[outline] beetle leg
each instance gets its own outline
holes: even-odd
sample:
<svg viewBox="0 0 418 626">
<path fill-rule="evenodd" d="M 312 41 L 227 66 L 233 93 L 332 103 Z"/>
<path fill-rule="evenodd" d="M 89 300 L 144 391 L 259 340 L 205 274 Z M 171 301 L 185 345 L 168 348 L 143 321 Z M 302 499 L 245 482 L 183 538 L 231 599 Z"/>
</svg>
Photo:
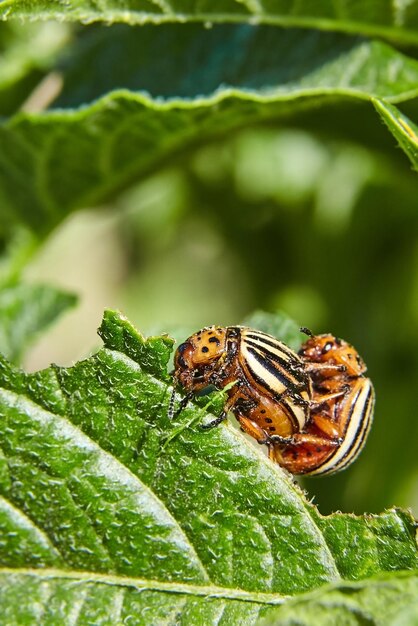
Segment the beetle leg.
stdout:
<svg viewBox="0 0 418 626">
<path fill-rule="evenodd" d="M 265 444 L 269 442 L 270 438 L 268 434 L 255 422 L 249 418 L 238 415 L 236 416 L 243 431 L 245 432 L 255 439 L 260 444 Z"/>
<path fill-rule="evenodd" d="M 296 437 L 293 435 L 288 437 L 284 437 L 279 435 L 270 435 L 269 434 L 267 443 L 271 445 L 291 445 L 297 443 L 294 437 Z"/>
<path fill-rule="evenodd" d="M 293 394 L 289 394 L 296 405 L 301 406 L 306 408 L 310 408 L 312 403 L 310 400 L 306 400 L 300 396 L 292 393 Z"/>
<path fill-rule="evenodd" d="M 209 430 L 219 425 L 223 421 L 227 419 L 228 413 L 232 406 L 234 402 L 234 397 L 230 397 L 227 401 L 221 414 L 209 423 L 201 424 L 200 427 L 204 430 Z"/>
<path fill-rule="evenodd" d="M 175 392 L 173 388 L 173 393 L 171 399 L 170 398 L 169 412 L 169 416 L 172 420 L 173 419 L 177 418 L 182 411 L 186 406 L 189 401 L 189 400 L 195 395 L 191 392 L 187 394 L 182 398 L 178 407 L 174 412 L 174 396 Z"/>
<path fill-rule="evenodd" d="M 298 405 L 308 408 L 310 405 L 310 401 L 303 398 L 298 394 L 294 392 L 289 389 L 287 389 L 281 393 L 276 395 L 275 398 L 277 402 L 281 402 L 286 397 L 290 396 L 293 402 Z"/>
<path fill-rule="evenodd" d="M 312 416 L 312 419 L 317 427 L 323 432 L 334 440 L 338 441 L 341 435 L 340 428 L 338 424 L 330 419 L 330 418 L 319 413 L 319 414 Z"/>
<path fill-rule="evenodd" d="M 281 465 L 283 465 L 283 458 L 281 454 L 280 446 L 274 445 L 270 445 L 268 449 L 268 456 L 270 460 Z"/>
<path fill-rule="evenodd" d="M 274 444 L 285 445 L 298 445 L 311 444 L 320 446 L 324 445 L 332 447 L 338 447 L 341 443 L 341 439 L 330 439 L 323 437 L 315 435 L 304 433 L 295 433 L 294 435 L 288 438 L 285 438 L 273 435 L 269 437 L 268 443 Z"/>
<path fill-rule="evenodd" d="M 319 407 L 323 404 L 331 400 L 342 397 L 346 394 L 349 389 L 349 388 L 340 391 L 324 395 L 322 395 L 320 399 L 309 400 L 309 404 L 310 408 L 314 408 Z"/>
<path fill-rule="evenodd" d="M 295 437 L 295 444 L 302 444 L 285 446 L 278 444 L 272 444 L 269 449 L 269 458 L 294 474 L 300 474 L 309 473 L 318 466 L 318 461 L 327 459 L 340 444 L 342 442 L 305 434 L 300 437 Z"/>
<path fill-rule="evenodd" d="M 311 363 L 306 363 L 305 367 L 306 371 L 314 373 L 318 371 L 325 370 L 330 370 L 336 372 L 346 372 L 347 369 L 346 366 L 341 364 L 339 365 L 325 363 L 321 363 L 309 362 Z"/>
<path fill-rule="evenodd" d="M 305 461 L 303 456 L 298 459 L 299 453 L 296 451 L 298 447 L 306 444 L 331 451 L 334 448 L 338 447 L 341 443 L 340 439 L 334 440 L 304 433 L 296 433 L 291 437 L 287 438 L 271 436 L 268 443 L 269 449 L 268 455 L 271 460 L 279 464 L 283 467 L 294 473 L 302 473 L 305 466 Z"/>
<path fill-rule="evenodd" d="M 210 422 L 208 423 L 201 423 L 200 426 L 203 430 L 209 430 L 217 426 L 223 421 L 227 418 L 227 411 L 223 411 L 220 415 Z"/>
</svg>

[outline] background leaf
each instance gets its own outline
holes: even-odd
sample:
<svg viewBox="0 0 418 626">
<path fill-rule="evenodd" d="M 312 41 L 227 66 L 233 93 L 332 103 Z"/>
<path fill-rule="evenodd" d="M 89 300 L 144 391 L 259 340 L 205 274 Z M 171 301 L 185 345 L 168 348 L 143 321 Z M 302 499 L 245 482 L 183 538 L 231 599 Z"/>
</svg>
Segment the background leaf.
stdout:
<svg viewBox="0 0 418 626">
<path fill-rule="evenodd" d="M 292 319 L 284 313 L 280 312 L 274 314 L 270 314 L 263 311 L 256 311 L 242 320 L 242 325 L 257 329 L 276 337 L 283 341 L 293 349 L 297 351 L 305 340 L 307 336 L 300 332 L 300 326 Z"/>
<path fill-rule="evenodd" d="M 377 110 L 397 140 L 400 146 L 408 156 L 415 170 L 418 170 L 418 126 L 405 116 L 394 106 L 376 99 L 374 104 Z"/>
<path fill-rule="evenodd" d="M 288 26 L 305 26 L 328 30 L 339 30 L 391 37 L 400 41 L 418 43 L 418 11 L 415 2 L 400 4 L 390 7 L 382 0 L 364 5 L 346 4 L 342 2 L 318 4 L 309 0 L 284 4 L 274 1 L 260 3 L 244 2 L 237 0 L 224 0 L 215 4 L 207 2 L 195 6 L 185 0 L 178 0 L 169 4 L 157 3 L 145 0 L 139 3 L 135 1 L 106 0 L 97 6 L 85 1 L 65 7 L 58 1 L 46 2 L 42 0 L 3 0 L 0 15 L 4 18 L 20 17 L 34 19 L 42 19 L 77 20 L 85 23 L 90 21 L 123 22 L 131 24 L 143 24 L 149 22 L 157 24 L 176 21 L 231 22 L 265 23 Z"/>
<path fill-rule="evenodd" d="M 386 575 L 372 578 L 359 584 L 347 583 L 323 588 L 311 594 L 306 594 L 290 601 L 278 609 L 269 610 L 266 617 L 260 621 L 260 626 L 289 626 L 296 623 L 301 626 L 309 626 L 313 623 L 328 625 L 343 623 L 349 626 L 356 626 L 363 623 L 378 624 L 384 626 L 405 626 L 414 624 L 418 616 L 417 590 L 418 580 L 417 573 L 401 573 L 394 575 Z"/>
<path fill-rule="evenodd" d="M 2 61 L 0 69 L 0 113 L 4 116 L 12 114 L 23 105 L 28 95 L 34 90 L 56 60 L 58 55 L 70 40 L 70 29 L 66 24 L 48 23 L 23 23 L 20 21 L 0 22 L 0 49 L 2 56 Z"/>
<path fill-rule="evenodd" d="M 75 295 L 61 291 L 50 286 L 40 285 L 19 284 L 14 286 L 7 287 L 0 290 L 0 351 L 8 359 L 15 362 L 20 360 L 24 352 L 37 337 L 56 320 L 59 315 L 76 304 L 77 300 Z"/>
<path fill-rule="evenodd" d="M 300 30 L 278 31 L 273 27 L 221 26 L 208 30 L 198 25 L 142 27 L 140 33 L 126 27 L 89 33 L 77 58 L 64 69 L 64 87 L 56 106 L 73 107 L 102 96 L 97 102 L 81 109 L 15 116 L 0 129 L 3 151 L 0 155 L 0 197 L 2 201 L 0 227 L 7 230 L 17 219 L 41 234 L 47 232 L 72 210 L 106 201 L 132 183 L 181 153 L 246 125 L 293 116 L 321 103 L 349 98 L 362 100 L 379 97 L 394 102 L 409 100 L 418 94 L 418 62 L 401 54 L 385 44 L 341 35 Z M 97 58 L 102 58 L 107 71 L 97 73 L 94 82 L 90 78 Z M 150 93 L 153 97 L 125 91 L 109 91 L 125 87 Z M 165 47 L 170 48 L 170 54 L 154 54 Z M 134 62 L 126 67 L 123 58 Z M 406 136 L 402 144 L 413 139 Z"/>
</svg>

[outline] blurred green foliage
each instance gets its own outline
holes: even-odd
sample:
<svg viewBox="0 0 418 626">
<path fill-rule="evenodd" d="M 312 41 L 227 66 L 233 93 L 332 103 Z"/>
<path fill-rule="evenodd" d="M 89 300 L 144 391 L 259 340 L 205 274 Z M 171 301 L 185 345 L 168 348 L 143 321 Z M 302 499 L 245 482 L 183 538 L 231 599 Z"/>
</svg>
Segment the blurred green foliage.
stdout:
<svg viewBox="0 0 418 626">
<path fill-rule="evenodd" d="M 178 339 L 209 323 L 237 324 L 254 310 L 283 311 L 316 333 L 330 331 L 354 344 L 366 361 L 377 395 L 375 422 L 367 445 L 359 460 L 342 475 L 304 482 L 323 514 L 335 509 L 377 512 L 393 504 L 413 507 L 418 513 L 418 423 L 415 405 L 415 383 L 418 373 L 418 184 L 410 165 L 418 162 L 413 120 L 418 120 L 417 50 L 340 34 L 315 31 L 256 31 L 247 25 L 245 36 L 233 26 L 205 29 L 192 26 L 182 41 L 182 25 L 165 25 L 164 37 L 156 34 L 160 27 L 84 26 L 53 23 L 17 25 L 13 22 L 0 25 L 0 46 L 5 62 L 0 73 L 0 113 L 8 117 L 23 106 L 30 116 L 5 118 L 0 164 L 10 185 L 0 188 L 3 264 L 24 258 L 9 274 L 8 289 L 26 276 L 91 295 L 86 308 L 43 348 L 42 358 L 28 357 L 31 368 L 62 358 L 56 343 L 67 344 L 69 361 L 87 350 L 82 328 L 99 323 L 104 297 L 109 306 L 121 308 L 144 332 L 169 331 Z M 100 143 L 90 152 L 98 136 L 108 139 L 96 116 L 75 140 L 78 116 L 86 121 L 90 110 L 82 108 L 118 88 L 152 95 L 152 118 L 128 98 L 119 111 L 117 101 L 109 100 L 106 110 L 122 116 L 124 158 L 137 153 L 147 165 L 119 173 L 118 149 L 109 160 L 105 177 L 90 155 L 107 161 Z M 63 109 L 49 139 L 48 113 L 38 112 L 33 90 L 57 71 L 62 84 L 42 106 Z M 191 128 L 158 110 L 163 98 L 174 99 L 197 103 Z M 375 105 L 383 116 L 393 114 L 392 137 L 367 98 L 386 96 L 399 107 Z M 337 87 L 342 67 L 352 69 L 359 100 Z M 242 87 L 240 102 L 225 100 L 198 109 L 204 98 Z M 74 208 L 88 208 L 88 198 L 107 205 L 87 219 L 79 213 L 54 231 Z M 28 242 L 10 258 L 10 243 L 22 221 L 29 230 Z M 362 74 L 356 65 L 361 50 L 370 63 Z M 265 60 L 276 38 L 279 46 L 267 69 Z M 73 224 L 84 224 L 91 234 L 84 240 Z M 253 49 L 268 37 L 268 47 L 255 57 Z M 80 179 L 92 195 L 76 195 Z M 147 121 L 147 133 L 138 139 L 143 114 Z M 111 214 L 104 238 L 100 221 Z M 27 249 L 38 249 L 38 257 L 28 261 Z M 258 98 L 256 105 L 243 97 L 251 91 Z M 270 101 L 276 92 L 282 95 L 276 109 Z M 406 40 L 410 43 L 415 27 L 411 22 Z M 296 47 L 300 36 L 310 48 Z M 326 83 L 327 94 L 319 93 L 319 85 Z M 91 260 L 96 259 L 95 272 L 89 272 Z M 107 193 L 96 192 L 97 180 Z M 391 79 L 398 67 L 402 79 Z M 111 281 L 112 291 L 99 290 Z M 89 347 L 97 341 L 91 331 Z"/>
</svg>

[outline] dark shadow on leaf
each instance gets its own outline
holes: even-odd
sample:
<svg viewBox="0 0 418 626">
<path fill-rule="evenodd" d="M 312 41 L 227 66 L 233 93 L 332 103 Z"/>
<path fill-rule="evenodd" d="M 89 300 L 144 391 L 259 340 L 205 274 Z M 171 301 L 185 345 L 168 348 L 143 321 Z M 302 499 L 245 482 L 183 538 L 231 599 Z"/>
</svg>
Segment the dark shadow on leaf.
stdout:
<svg viewBox="0 0 418 626">
<path fill-rule="evenodd" d="M 120 25 L 109 28 L 94 26 L 81 31 L 77 45 L 62 63 L 65 80 L 63 92 L 53 107 L 72 107 L 90 102 L 115 89 L 126 89 L 148 93 L 154 97 L 191 99 L 211 94 L 221 87 L 265 92 L 292 84 L 330 64 L 364 42 L 363 38 L 303 29 L 282 29 L 266 26 L 219 25 L 209 29 L 199 24 L 167 24 L 157 26 L 132 27 Z"/>
</svg>

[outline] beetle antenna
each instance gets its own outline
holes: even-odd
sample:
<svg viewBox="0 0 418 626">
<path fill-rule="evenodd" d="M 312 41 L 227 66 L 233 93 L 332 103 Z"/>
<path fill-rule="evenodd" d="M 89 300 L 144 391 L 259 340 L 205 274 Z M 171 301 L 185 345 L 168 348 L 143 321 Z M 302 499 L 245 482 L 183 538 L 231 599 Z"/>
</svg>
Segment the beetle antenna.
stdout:
<svg viewBox="0 0 418 626">
<path fill-rule="evenodd" d="M 311 330 L 306 327 L 300 327 L 299 331 L 310 337 L 314 337 L 314 335 Z"/>
</svg>

